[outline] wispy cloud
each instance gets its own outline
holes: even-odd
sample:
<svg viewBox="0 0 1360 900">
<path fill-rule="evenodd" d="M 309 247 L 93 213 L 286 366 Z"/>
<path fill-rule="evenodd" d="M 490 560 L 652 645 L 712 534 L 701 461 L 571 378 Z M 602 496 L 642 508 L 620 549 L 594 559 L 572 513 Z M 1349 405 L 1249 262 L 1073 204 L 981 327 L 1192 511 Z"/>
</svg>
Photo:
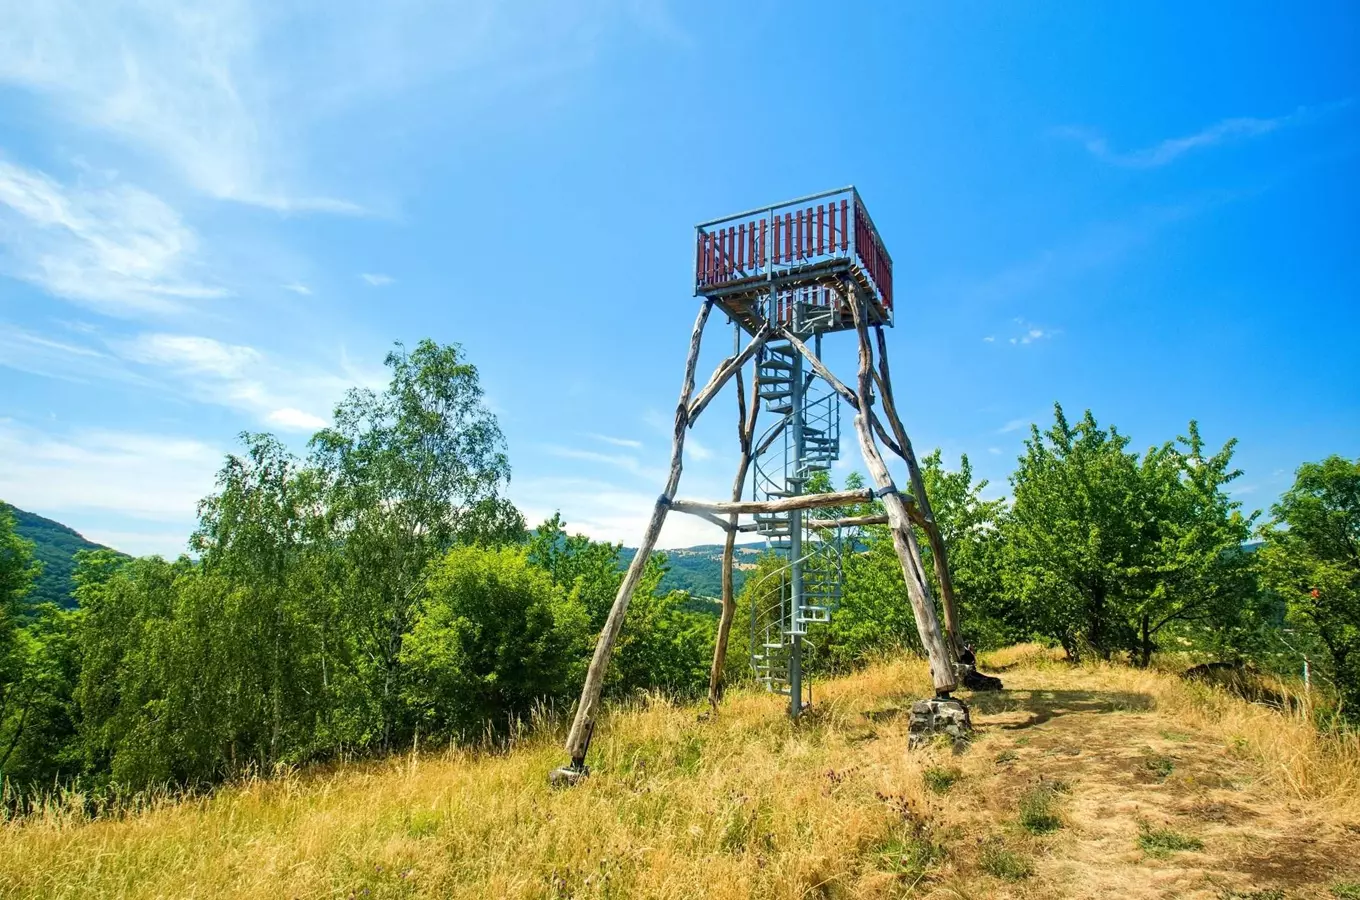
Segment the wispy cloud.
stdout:
<svg viewBox="0 0 1360 900">
<path fill-rule="evenodd" d="M 626 490 L 611 482 L 581 477 L 543 477 L 530 479 L 517 479 L 510 487 L 511 496 L 531 523 L 540 522 L 557 510 L 562 513 L 569 532 L 586 534 L 597 540 L 636 546 L 645 531 L 656 500 L 655 492 Z M 667 517 L 657 545 L 663 549 L 721 542 L 724 534 L 719 528 L 696 517 L 676 514 Z"/>
<path fill-rule="evenodd" d="M 1192 134 L 1163 140 L 1148 147 L 1129 151 L 1114 150 L 1104 136 L 1095 130 L 1080 126 L 1065 126 L 1054 130 L 1054 135 L 1078 142 L 1094 157 L 1110 164 L 1132 168 L 1154 168 L 1170 164 L 1190 152 L 1232 142 L 1243 141 L 1270 134 L 1285 128 L 1299 125 L 1350 105 L 1348 99 L 1318 107 L 1300 107 L 1292 113 L 1271 118 L 1249 117 L 1233 117 L 1220 120 Z"/>
<path fill-rule="evenodd" d="M 711 459 L 714 455 L 712 450 L 691 435 L 686 438 L 684 448 L 696 461 L 703 461 Z"/>
<path fill-rule="evenodd" d="M 313 293 L 312 289 L 306 285 L 298 282 L 295 282 L 282 285 L 284 289 L 302 296 L 311 296 Z"/>
<path fill-rule="evenodd" d="M 470 103 L 511 83 L 544 83 L 591 62 L 612 26 L 646 27 L 645 18 L 628 14 L 626 3 L 564 4 L 535 0 L 489 4 L 458 0 L 391 5 L 342 0 L 327 4 L 226 0 L 206 4 L 167 0 L 46 0 L 6 4 L 0 36 L 0 80 L 42 96 L 48 109 L 88 133 L 106 137 L 177 172 L 183 180 L 205 195 L 284 213 L 362 214 L 369 198 L 337 197 L 328 187 L 348 182 L 320 162 L 338 154 L 314 152 L 315 138 L 345 115 L 374 117 L 384 114 L 393 96 L 443 80 L 458 79 L 457 100 Z"/>
<path fill-rule="evenodd" d="M 234 344 L 199 335 L 146 332 L 120 337 L 107 337 L 101 331 L 78 332 L 52 337 L 0 323 L 0 365 L 41 375 L 80 382 L 122 383 L 133 389 L 160 393 L 236 410 L 271 428 L 293 431 L 313 431 L 327 423 L 324 416 L 350 387 L 380 387 L 386 380 L 382 369 L 354 367 L 342 353 L 340 362 L 327 365 L 276 356 L 249 346 Z"/>
<path fill-rule="evenodd" d="M 616 446 L 633 449 L 640 449 L 644 446 L 641 441 L 633 439 L 616 437 L 597 433 L 586 433 L 585 436 L 601 442 Z"/>
<path fill-rule="evenodd" d="M 109 515 L 176 526 L 154 532 L 160 536 L 153 546 L 113 545 L 134 552 L 158 552 L 170 555 L 183 551 L 194 521 L 197 502 L 212 490 L 214 476 L 225 456 L 221 449 L 200 441 L 169 434 L 100 430 L 83 430 L 61 435 L 0 419 L 0 457 L 7 461 L 0 469 L 0 497 L 20 507 L 49 515 L 56 515 L 94 539 L 109 539 L 84 523 L 107 520 Z"/>
<path fill-rule="evenodd" d="M 270 425 L 287 430 L 312 432 L 328 421 L 317 413 L 328 410 L 354 382 L 340 374 L 317 371 L 293 364 L 280 364 L 255 348 L 230 344 L 205 336 L 147 333 L 111 344 L 122 358 L 166 373 L 172 381 L 196 399 L 245 412 Z"/>
<path fill-rule="evenodd" d="M 1033 418 L 1025 417 L 1010 420 L 1001 426 L 997 431 L 998 434 L 1002 434 L 1011 433 L 1023 429 L 1028 428 Z"/>
<path fill-rule="evenodd" d="M 205 194 L 283 212 L 318 211 L 350 214 L 361 210 L 354 202 L 299 191 L 293 183 L 299 165 L 295 146 L 288 139 L 290 102 L 284 103 L 267 76 L 278 69 L 262 56 L 265 25 L 264 9 L 242 0 L 227 0 L 189 10 L 170 0 L 89 4 L 73 0 L 8 5 L 0 38 L 0 81 L 19 85 L 50 98 L 52 109 L 82 127 L 111 136 L 172 166 L 186 181 Z"/>
<path fill-rule="evenodd" d="M 377 273 L 361 273 L 360 278 L 371 287 L 381 287 L 393 284 L 395 279 L 389 275 Z"/>
<path fill-rule="evenodd" d="M 200 282 L 192 273 L 197 266 L 197 236 L 170 206 L 152 194 L 121 182 L 105 186 L 65 185 L 41 172 L 0 160 L 0 235 L 7 274 L 30 282 L 51 294 L 86 304 L 113 315 L 178 312 L 188 304 L 226 295 L 226 290 Z"/>
<path fill-rule="evenodd" d="M 952 301 L 985 306 L 1013 304 L 1018 300 L 1076 281 L 1089 274 L 1117 264 L 1168 226 L 1187 219 L 1209 207 L 1230 198 L 1221 195 L 1201 198 L 1177 204 L 1144 207 L 1124 219 L 1093 224 L 1077 234 L 1053 241 L 1052 246 L 986 276 L 938 285 L 933 292 Z M 993 343 L 1003 339 L 992 334 Z"/>
<path fill-rule="evenodd" d="M 1022 346 L 1053 337 L 1057 332 L 1050 328 L 1044 328 L 1017 318 L 1014 323 L 1020 328 L 1019 333 L 1007 339 L 1010 345 Z"/>
<path fill-rule="evenodd" d="M 553 445 L 548 445 L 543 448 L 546 452 L 555 457 L 599 464 L 612 470 L 625 472 L 661 484 L 666 474 L 661 470 L 643 465 L 637 458 L 628 455 L 603 453 L 591 450 Z"/>
</svg>

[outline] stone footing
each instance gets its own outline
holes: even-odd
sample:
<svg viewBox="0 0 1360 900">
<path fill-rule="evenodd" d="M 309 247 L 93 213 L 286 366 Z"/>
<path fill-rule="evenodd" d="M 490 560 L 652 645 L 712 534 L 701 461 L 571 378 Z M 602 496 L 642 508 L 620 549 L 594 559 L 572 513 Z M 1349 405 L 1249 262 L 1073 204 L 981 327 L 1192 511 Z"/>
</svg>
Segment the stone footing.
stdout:
<svg viewBox="0 0 1360 900">
<path fill-rule="evenodd" d="M 946 696 L 913 702 L 909 722 L 909 748 L 914 749 L 929 743 L 939 734 L 949 738 L 956 752 L 966 748 L 972 732 L 971 721 L 967 707 L 959 700 Z"/>
<path fill-rule="evenodd" d="M 589 775 L 589 768 L 585 766 L 568 765 L 554 770 L 549 777 L 549 782 L 552 787 L 572 787 Z"/>
</svg>

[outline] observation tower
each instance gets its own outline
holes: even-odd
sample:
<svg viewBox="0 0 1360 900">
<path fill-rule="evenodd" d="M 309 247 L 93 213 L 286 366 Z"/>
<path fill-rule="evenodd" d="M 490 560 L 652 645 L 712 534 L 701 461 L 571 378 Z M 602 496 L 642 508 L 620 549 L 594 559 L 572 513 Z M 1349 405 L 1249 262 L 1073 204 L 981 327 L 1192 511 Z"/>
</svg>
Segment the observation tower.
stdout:
<svg viewBox="0 0 1360 900">
<path fill-rule="evenodd" d="M 929 731 L 939 717 L 967 727 L 967 710 L 949 696 L 958 684 L 959 637 L 953 593 L 944 546 L 932 515 L 914 451 L 894 404 L 884 331 L 895 320 L 892 259 L 857 190 L 851 186 L 715 219 L 695 226 L 693 295 L 703 299 L 692 332 L 675 419 L 669 475 L 597 642 L 567 743 L 571 764 L 554 772 L 554 780 L 571 782 L 587 773 L 585 760 L 596 719 L 605 672 L 632 596 L 669 512 L 698 516 L 724 529 L 723 608 L 714 650 L 709 697 L 716 708 L 721 699 L 726 648 L 736 610 L 731 570 L 735 540 L 740 533 L 759 533 L 783 563 L 753 585 L 751 662 L 758 679 L 772 690 L 788 694 L 790 715 L 797 717 L 804 708 L 803 652 L 809 626 L 830 621 L 843 593 L 844 557 L 856 549 L 861 528 L 887 524 L 902 569 L 921 644 L 929 661 L 936 697 L 919 703 Z M 693 422 L 732 380 L 736 386 L 740 457 L 730 501 L 678 499 L 685 437 Z M 704 331 L 714 309 L 725 314 L 734 327 L 734 350 L 696 393 L 696 366 Z M 842 425 L 848 419 L 873 486 L 833 492 L 825 475 L 841 453 Z M 823 341 L 851 331 L 858 346 L 858 372 L 848 385 L 821 362 Z M 941 597 L 943 629 L 912 525 L 928 537 Z M 911 486 L 900 490 L 888 470 L 879 443 L 905 462 Z M 849 516 L 837 511 L 878 501 L 883 512 Z M 774 416 L 756 436 L 760 415 Z"/>
</svg>

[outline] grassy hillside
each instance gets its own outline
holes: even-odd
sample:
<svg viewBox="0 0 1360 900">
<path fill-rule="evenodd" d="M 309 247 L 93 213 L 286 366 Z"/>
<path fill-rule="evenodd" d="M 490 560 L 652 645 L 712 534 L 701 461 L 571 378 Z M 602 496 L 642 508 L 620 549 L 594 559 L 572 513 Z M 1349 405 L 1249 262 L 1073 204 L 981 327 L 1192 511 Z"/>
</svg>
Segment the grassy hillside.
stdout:
<svg viewBox="0 0 1360 900">
<path fill-rule="evenodd" d="M 1360 885 L 1360 748 L 1354 738 L 1323 738 L 1304 721 L 1157 673 L 1106 666 L 1068 668 L 1033 648 L 1012 648 L 988 661 L 1007 678 L 1008 692 L 973 698 L 978 737 L 968 752 L 906 751 L 906 707 L 929 688 L 924 665 L 894 660 L 819 687 L 815 709 L 798 726 L 787 722 L 780 697 L 736 691 L 715 716 L 701 706 L 674 706 L 660 700 L 615 711 L 600 724 L 592 750 L 593 776 L 575 789 L 551 790 L 546 775 L 562 761 L 559 729 L 528 734 L 510 752 L 431 752 L 256 781 L 187 803 L 155 802 L 118 820 L 86 821 L 74 797 L 27 821 L 6 824 L 0 842 L 0 894 L 10 897 L 422 898 L 427 897 L 969 897 L 1272 898 L 1351 897 Z"/>
<path fill-rule="evenodd" d="M 34 543 L 34 556 L 42 565 L 42 571 L 28 598 L 35 602 L 52 602 L 68 608 L 74 605 L 72 594 L 74 583 L 71 576 L 75 568 L 75 554 L 82 550 L 108 549 L 86 539 L 76 531 L 60 523 L 11 506 L 11 510 L 15 518 L 17 534 Z"/>
</svg>

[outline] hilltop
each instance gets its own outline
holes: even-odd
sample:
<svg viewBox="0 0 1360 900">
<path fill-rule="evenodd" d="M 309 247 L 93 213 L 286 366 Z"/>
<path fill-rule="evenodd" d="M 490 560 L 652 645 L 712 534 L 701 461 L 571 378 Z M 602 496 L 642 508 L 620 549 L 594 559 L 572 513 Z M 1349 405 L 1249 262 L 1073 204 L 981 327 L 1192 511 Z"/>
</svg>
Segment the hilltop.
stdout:
<svg viewBox="0 0 1360 900">
<path fill-rule="evenodd" d="M 816 707 L 796 726 L 783 717 L 781 697 L 736 690 L 717 713 L 655 697 L 614 711 L 601 724 L 592 751 L 593 775 L 575 789 L 550 790 L 546 774 L 561 762 L 560 729 L 546 724 L 503 751 L 419 751 L 377 762 L 328 767 L 239 785 L 200 800 L 152 802 L 118 820 L 87 822 L 73 797 L 26 822 L 7 824 L 0 846 L 0 881 L 6 896 L 42 898 L 208 896 L 229 898 L 618 897 L 896 897 L 1345 898 L 1360 890 L 1360 748 L 1354 738 L 1323 737 L 1306 721 L 1159 673 L 1101 664 L 1069 668 L 1038 648 L 1022 646 L 984 660 L 1006 679 L 1008 691 L 971 697 L 978 733 L 971 747 L 957 756 L 944 747 L 907 752 L 905 708 L 930 684 L 920 661 L 899 658 L 817 686 Z"/>
<path fill-rule="evenodd" d="M 8 506 L 15 518 L 15 530 L 18 535 L 34 544 L 34 558 L 42 564 L 42 571 L 28 595 L 29 602 L 51 602 L 67 608 L 75 606 L 73 595 L 75 585 L 72 576 L 75 569 L 75 554 L 83 550 L 111 549 L 91 541 L 73 529 L 61 523 L 15 507 Z"/>
</svg>

